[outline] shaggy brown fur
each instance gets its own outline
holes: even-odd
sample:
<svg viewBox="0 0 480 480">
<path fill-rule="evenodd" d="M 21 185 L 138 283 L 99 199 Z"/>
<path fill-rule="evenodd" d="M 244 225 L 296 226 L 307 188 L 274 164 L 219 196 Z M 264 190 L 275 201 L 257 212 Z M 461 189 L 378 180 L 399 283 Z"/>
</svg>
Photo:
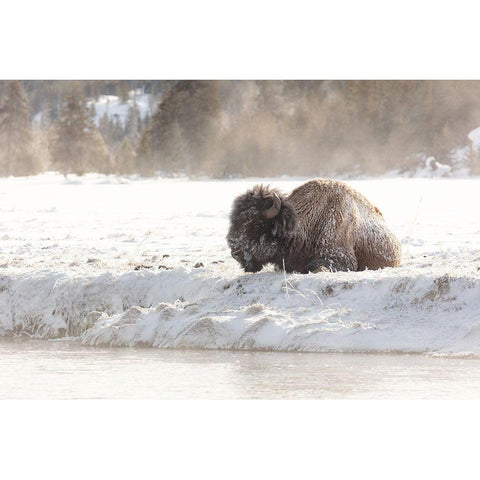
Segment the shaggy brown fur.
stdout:
<svg viewBox="0 0 480 480">
<path fill-rule="evenodd" d="M 259 185 L 235 199 L 230 217 L 231 224 L 227 239 L 232 255 L 247 272 L 255 272 L 271 262 L 279 269 L 285 268 L 287 272 L 350 271 L 399 266 L 401 258 L 401 248 L 399 242 L 387 227 L 380 211 L 358 192 L 342 182 L 326 179 L 316 179 L 303 184 L 287 196 L 274 189 Z"/>
</svg>

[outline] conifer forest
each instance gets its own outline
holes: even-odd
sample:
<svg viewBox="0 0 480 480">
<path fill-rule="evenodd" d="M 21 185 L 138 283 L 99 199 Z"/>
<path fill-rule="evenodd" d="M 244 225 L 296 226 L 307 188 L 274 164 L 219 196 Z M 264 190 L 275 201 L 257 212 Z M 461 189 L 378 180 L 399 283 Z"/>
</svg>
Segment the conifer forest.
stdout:
<svg viewBox="0 0 480 480">
<path fill-rule="evenodd" d="M 90 172 L 125 175 L 206 177 L 211 178 L 291 176 L 343 176 L 350 177 L 412 171 L 429 156 L 455 168 L 465 167 L 471 175 L 480 173 L 478 150 L 469 144 L 468 134 L 480 125 L 480 81 L 387 80 L 310 80 L 306 81 L 286 80 L 157 80 L 1 80 L 0 85 L 0 176 L 26 176 L 48 171 L 81 175 Z M 463 148 L 461 158 L 454 153 Z"/>
</svg>

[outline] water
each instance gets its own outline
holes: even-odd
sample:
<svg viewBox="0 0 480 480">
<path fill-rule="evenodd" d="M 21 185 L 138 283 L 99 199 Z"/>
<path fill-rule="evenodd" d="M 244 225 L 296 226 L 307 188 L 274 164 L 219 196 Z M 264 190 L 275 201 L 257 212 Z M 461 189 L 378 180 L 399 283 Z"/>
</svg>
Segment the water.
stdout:
<svg viewBox="0 0 480 480">
<path fill-rule="evenodd" d="M 435 358 L 419 355 L 384 354 L 298 353 L 257 352 L 245 351 L 166 350 L 150 348 L 110 348 L 82 347 L 77 342 L 63 341 L 4 339 L 0 340 L 0 399 L 428 399 L 449 399 L 480 398 L 480 358 Z"/>
</svg>

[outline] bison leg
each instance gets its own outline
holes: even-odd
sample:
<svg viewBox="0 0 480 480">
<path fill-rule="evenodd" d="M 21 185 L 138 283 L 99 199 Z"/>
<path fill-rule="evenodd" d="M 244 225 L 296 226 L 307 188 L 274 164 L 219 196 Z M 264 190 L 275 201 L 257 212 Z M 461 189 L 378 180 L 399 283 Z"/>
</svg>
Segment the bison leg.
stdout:
<svg viewBox="0 0 480 480">
<path fill-rule="evenodd" d="M 354 254 L 338 249 L 323 253 L 320 257 L 307 264 L 307 271 L 315 273 L 322 272 L 351 271 L 355 271 L 359 268 Z"/>
</svg>

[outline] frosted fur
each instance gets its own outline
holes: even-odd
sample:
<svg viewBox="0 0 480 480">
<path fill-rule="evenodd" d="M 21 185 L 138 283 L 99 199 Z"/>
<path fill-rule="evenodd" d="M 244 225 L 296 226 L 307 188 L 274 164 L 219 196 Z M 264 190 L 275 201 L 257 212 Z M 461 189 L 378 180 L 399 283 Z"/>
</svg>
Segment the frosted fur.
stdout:
<svg viewBox="0 0 480 480">
<path fill-rule="evenodd" d="M 232 255 L 247 272 L 255 272 L 271 262 L 279 269 L 285 268 L 287 272 L 351 271 L 399 266 L 401 257 L 401 245 L 388 228 L 379 209 L 371 204 L 364 196 L 343 182 L 327 179 L 314 179 L 298 187 L 288 196 L 260 184 L 235 199 L 230 217 L 231 224 L 227 239 Z M 274 219 L 265 219 L 262 212 L 271 205 L 274 192 L 282 199 L 280 213 Z"/>
</svg>

